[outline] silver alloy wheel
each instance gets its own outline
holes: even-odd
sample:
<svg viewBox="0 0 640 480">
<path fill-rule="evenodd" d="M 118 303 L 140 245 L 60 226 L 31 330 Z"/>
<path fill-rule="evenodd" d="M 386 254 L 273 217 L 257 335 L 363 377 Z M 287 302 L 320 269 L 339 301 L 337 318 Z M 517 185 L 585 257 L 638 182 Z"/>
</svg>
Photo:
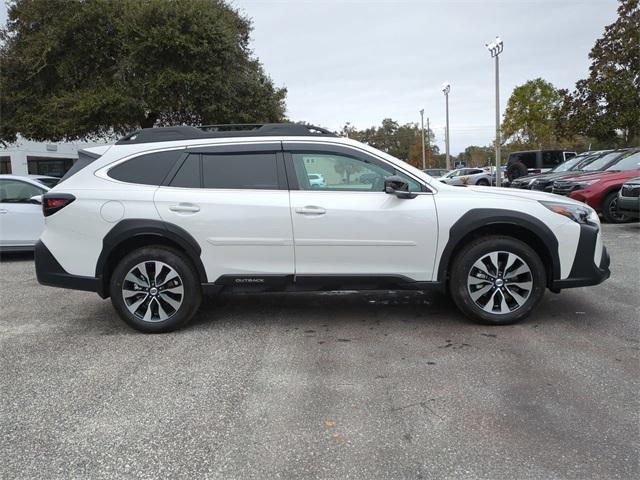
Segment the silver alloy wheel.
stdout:
<svg viewBox="0 0 640 480">
<path fill-rule="evenodd" d="M 508 314 L 523 306 L 531 295 L 533 288 L 533 276 L 529 265 L 520 257 L 510 252 L 502 251 L 495 251 L 484 255 L 472 265 L 468 275 L 467 286 L 469 294 L 476 306 L 489 313 L 496 314 Z"/>
<path fill-rule="evenodd" d="M 611 217 L 618 221 L 622 222 L 626 221 L 628 217 L 624 214 L 619 213 L 617 210 L 618 197 L 616 196 L 613 200 L 609 205 L 609 213 Z"/>
<path fill-rule="evenodd" d="M 184 298 L 184 289 L 182 279 L 174 269 L 162 261 L 146 261 L 138 264 L 128 271 L 122 285 L 122 294 L 125 305 L 130 312 L 141 320 L 149 322 L 159 322 L 167 320 L 179 310 Z"/>
</svg>

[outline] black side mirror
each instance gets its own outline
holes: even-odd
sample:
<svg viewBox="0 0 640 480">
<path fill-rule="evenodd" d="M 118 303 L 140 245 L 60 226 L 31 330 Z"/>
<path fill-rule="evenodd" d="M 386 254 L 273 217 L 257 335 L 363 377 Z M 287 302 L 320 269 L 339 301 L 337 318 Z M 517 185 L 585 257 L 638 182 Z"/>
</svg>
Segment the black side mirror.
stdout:
<svg viewBox="0 0 640 480">
<path fill-rule="evenodd" d="M 400 177 L 393 175 L 385 178 L 384 185 L 384 189 L 385 193 L 395 195 L 401 199 L 414 199 L 417 195 L 413 193 L 409 192 L 409 186 L 407 182 Z"/>
</svg>

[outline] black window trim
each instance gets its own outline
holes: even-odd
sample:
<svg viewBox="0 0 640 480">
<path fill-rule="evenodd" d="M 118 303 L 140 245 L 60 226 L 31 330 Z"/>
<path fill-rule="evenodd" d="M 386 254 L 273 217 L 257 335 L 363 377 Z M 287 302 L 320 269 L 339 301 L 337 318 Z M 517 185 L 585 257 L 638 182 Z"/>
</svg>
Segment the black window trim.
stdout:
<svg viewBox="0 0 640 480">
<path fill-rule="evenodd" d="M 292 153 L 302 152 L 309 153 L 322 153 L 332 155 L 340 155 L 354 158 L 358 160 L 370 163 L 386 169 L 390 168 L 394 170 L 394 173 L 401 173 L 407 176 L 421 186 L 422 191 L 412 193 L 421 194 L 433 194 L 434 190 L 430 187 L 421 179 L 417 178 L 410 173 L 397 167 L 393 164 L 362 150 L 341 144 L 311 142 L 307 143 L 301 142 L 293 142 L 285 141 L 283 144 L 286 172 L 290 190 L 301 190 L 298 183 L 294 165 Z M 319 190 L 313 190 L 314 192 L 349 193 L 372 193 L 371 191 L 343 190 Z"/>
</svg>

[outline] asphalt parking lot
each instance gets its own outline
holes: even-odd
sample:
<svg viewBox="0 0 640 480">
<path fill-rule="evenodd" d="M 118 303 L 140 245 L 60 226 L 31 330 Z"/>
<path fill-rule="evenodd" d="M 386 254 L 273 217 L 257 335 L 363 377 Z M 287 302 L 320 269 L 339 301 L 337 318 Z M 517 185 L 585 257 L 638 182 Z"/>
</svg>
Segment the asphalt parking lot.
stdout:
<svg viewBox="0 0 640 480">
<path fill-rule="evenodd" d="M 533 316 L 520 325 L 490 328 L 468 323 L 447 299 L 418 293 L 304 294 L 222 297 L 207 301 L 194 322 L 183 331 L 164 335 L 144 335 L 127 328 L 116 316 L 109 303 L 90 293 L 60 290 L 37 285 L 31 256 L 6 256 L 0 264 L 0 478 L 344 478 L 639 479 L 640 415 L 640 224 L 604 225 L 605 242 L 612 256 L 612 277 L 600 286 L 547 295 Z"/>
</svg>

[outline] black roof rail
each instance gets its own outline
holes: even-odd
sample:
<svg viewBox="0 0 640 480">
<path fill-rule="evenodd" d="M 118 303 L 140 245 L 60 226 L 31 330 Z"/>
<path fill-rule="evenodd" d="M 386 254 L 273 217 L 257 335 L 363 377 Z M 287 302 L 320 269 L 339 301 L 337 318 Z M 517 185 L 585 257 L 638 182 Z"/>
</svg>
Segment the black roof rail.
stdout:
<svg viewBox="0 0 640 480">
<path fill-rule="evenodd" d="M 310 125 L 290 123 L 270 123 L 266 124 L 225 124 L 197 126 L 184 126 L 149 128 L 138 130 L 118 140 L 116 145 L 186 140 L 194 139 L 217 138 L 244 137 L 277 136 L 337 136 L 336 134 L 323 128 Z"/>
</svg>

